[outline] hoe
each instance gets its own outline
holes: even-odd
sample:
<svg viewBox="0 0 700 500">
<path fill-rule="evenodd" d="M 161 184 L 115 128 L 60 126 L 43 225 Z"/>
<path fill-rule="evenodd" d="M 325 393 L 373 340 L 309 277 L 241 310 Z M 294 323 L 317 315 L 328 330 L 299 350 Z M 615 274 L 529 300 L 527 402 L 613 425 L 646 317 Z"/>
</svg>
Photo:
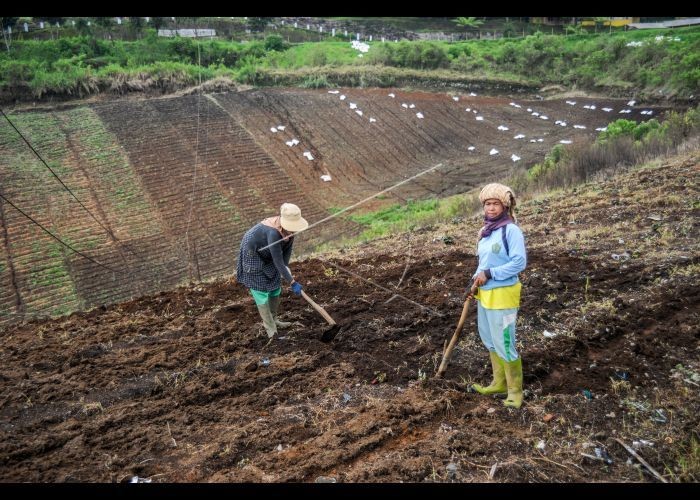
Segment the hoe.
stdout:
<svg viewBox="0 0 700 500">
<path fill-rule="evenodd" d="M 340 327 L 324 309 L 313 300 L 302 290 L 301 293 L 302 297 L 328 322 L 329 326 L 323 333 L 321 339 L 324 342 L 329 342 L 334 339 L 338 332 Z"/>
<path fill-rule="evenodd" d="M 456 329 L 449 344 L 444 349 L 442 361 L 436 374 L 436 378 L 442 378 L 446 370 L 453 350 L 456 345 L 465 322 L 469 306 L 472 296 L 468 295 L 464 303 L 463 310 Z"/>
</svg>

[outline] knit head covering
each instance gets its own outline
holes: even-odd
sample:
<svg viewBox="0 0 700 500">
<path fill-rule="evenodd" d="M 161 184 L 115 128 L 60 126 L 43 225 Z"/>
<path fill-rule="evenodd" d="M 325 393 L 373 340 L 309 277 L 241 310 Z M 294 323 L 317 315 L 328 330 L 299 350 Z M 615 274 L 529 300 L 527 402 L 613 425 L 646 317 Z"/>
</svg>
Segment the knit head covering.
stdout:
<svg viewBox="0 0 700 500">
<path fill-rule="evenodd" d="M 516 202 L 515 196 L 513 190 L 509 187 L 499 183 L 492 183 L 485 186 L 481 191 L 479 197 L 481 203 L 484 204 L 487 199 L 498 199 L 503 205 L 515 222 L 514 209 Z"/>
</svg>

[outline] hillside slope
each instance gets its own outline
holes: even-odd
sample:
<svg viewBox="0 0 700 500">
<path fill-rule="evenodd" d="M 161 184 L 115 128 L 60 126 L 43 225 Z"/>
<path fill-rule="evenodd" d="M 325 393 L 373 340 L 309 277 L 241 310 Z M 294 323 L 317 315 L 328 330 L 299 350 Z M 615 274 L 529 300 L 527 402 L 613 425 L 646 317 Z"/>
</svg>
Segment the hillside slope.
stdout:
<svg viewBox="0 0 700 500">
<path fill-rule="evenodd" d="M 252 301 L 243 288 L 230 281 L 185 287 L 53 321 L 39 321 L 6 329 L 0 351 L 0 470 L 4 481 L 128 481 L 135 475 L 154 482 L 312 482 L 325 475 L 341 482 L 428 481 L 493 482 L 652 482 L 658 480 L 616 441 L 629 445 L 668 481 L 700 481 L 698 464 L 700 308 L 698 206 L 700 155 L 689 153 L 575 189 L 550 194 L 522 204 L 517 215 L 528 241 L 529 264 L 522 276 L 525 291 L 517 328 L 524 369 L 526 396 L 521 411 L 505 409 L 499 400 L 467 392 L 468 383 L 490 377 L 487 354 L 475 334 L 474 311 L 470 311 L 464 333 L 443 380 L 432 379 L 445 341 L 453 334 L 461 309 L 464 288 L 476 262 L 473 250 L 479 218 L 454 221 L 291 264 L 308 293 L 343 326 L 332 343 L 320 342 L 324 321 L 305 302 L 284 291 L 282 317 L 295 323 L 269 344 Z M 396 299 L 373 283 L 403 295 Z"/>
<path fill-rule="evenodd" d="M 296 202 L 309 222 L 318 222 L 338 210 L 437 165 L 436 171 L 407 183 L 377 203 L 448 195 L 466 191 L 485 180 L 500 178 L 515 168 L 539 162 L 562 139 L 575 145 L 590 142 L 608 122 L 622 116 L 639 121 L 663 115 L 664 107 L 629 106 L 625 100 L 581 99 L 573 106 L 561 100 L 513 102 L 507 98 L 409 92 L 387 89 L 342 89 L 336 90 L 268 89 L 240 92 L 112 102 L 12 113 L 11 120 L 73 194 L 65 189 L 5 120 L 0 125 L 0 194 L 91 261 L 66 248 L 4 201 L 0 209 L 0 324 L 45 315 L 58 315 L 125 300 L 188 282 L 218 278 L 232 273 L 242 233 L 258 221 L 277 212 L 282 202 Z M 298 248 L 307 250 L 341 233 L 350 235 L 358 228 L 350 222 L 332 219 L 301 237 Z"/>
</svg>

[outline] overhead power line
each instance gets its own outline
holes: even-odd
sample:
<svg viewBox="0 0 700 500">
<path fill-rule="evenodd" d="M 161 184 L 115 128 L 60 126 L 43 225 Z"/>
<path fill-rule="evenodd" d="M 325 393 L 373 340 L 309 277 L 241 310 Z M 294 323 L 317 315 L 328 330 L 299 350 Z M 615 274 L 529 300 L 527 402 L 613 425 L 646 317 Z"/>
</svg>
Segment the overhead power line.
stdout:
<svg viewBox="0 0 700 500">
<path fill-rule="evenodd" d="M 117 271 L 101 263 L 79 251 L 74 248 L 70 245 L 66 243 L 47 229 L 41 224 L 34 219 L 0 193 L 0 197 L 11 206 L 14 208 L 49 235 L 63 245 L 84 258 L 114 273 L 118 272 Z"/>
<path fill-rule="evenodd" d="M 97 219 L 92 213 L 77 197 L 72 191 L 60 178 L 28 141 L 12 122 L 1 108 L 0 112 L 12 127 L 24 141 L 27 145 L 41 161 L 51 173 L 59 182 L 88 213 L 111 237 L 117 240 L 116 236 Z"/>
</svg>

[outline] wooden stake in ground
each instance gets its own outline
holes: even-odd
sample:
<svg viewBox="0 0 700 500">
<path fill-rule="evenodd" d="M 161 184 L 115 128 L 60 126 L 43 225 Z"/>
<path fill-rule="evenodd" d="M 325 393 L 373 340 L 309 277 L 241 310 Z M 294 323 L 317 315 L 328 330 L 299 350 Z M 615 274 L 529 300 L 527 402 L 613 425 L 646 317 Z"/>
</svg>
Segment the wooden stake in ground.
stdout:
<svg viewBox="0 0 700 500">
<path fill-rule="evenodd" d="M 439 368 L 436 374 L 436 378 L 441 378 L 446 370 L 453 350 L 457 343 L 465 322 L 467 315 L 467 313 L 472 296 L 470 294 L 465 301 L 460 319 L 456 329 L 449 344 L 443 353 L 443 358 Z"/>
<path fill-rule="evenodd" d="M 632 455 L 654 475 L 659 480 L 664 483 L 668 482 L 640 456 L 631 448 L 618 438 L 612 438 L 619 443 Z"/>
</svg>

